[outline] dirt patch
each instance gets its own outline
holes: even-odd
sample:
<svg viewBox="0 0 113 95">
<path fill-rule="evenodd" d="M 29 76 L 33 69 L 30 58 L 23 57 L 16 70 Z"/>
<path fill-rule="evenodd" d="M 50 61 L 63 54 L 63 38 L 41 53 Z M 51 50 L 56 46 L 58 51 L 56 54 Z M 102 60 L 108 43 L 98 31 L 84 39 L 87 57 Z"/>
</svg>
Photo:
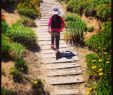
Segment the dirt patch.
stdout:
<svg viewBox="0 0 113 95">
<path fill-rule="evenodd" d="M 87 27 L 94 27 L 94 30 L 92 32 L 88 32 L 84 33 L 84 40 L 86 40 L 92 36 L 92 35 L 96 34 L 100 31 L 101 27 L 101 22 L 95 18 L 93 17 L 86 17 L 84 14 L 83 16 L 82 14 L 81 19 L 86 23 Z"/>
<path fill-rule="evenodd" d="M 26 80 L 22 83 L 15 83 L 13 80 L 12 76 L 10 74 L 10 69 L 14 67 L 15 62 L 13 61 L 2 62 L 2 70 L 4 73 L 2 76 L 2 86 L 4 86 L 4 87 L 13 91 L 19 94 L 16 95 L 33 95 L 32 92 L 33 92 L 31 86 L 32 88 L 31 81 L 35 79 L 40 79 L 39 75 L 40 76 L 41 75 L 39 65 L 40 65 L 39 62 L 39 58 L 37 53 L 37 56 L 34 52 L 28 51 L 27 52 L 27 53 L 24 59 L 27 63 L 28 69 L 28 74 L 25 74 L 24 76 L 24 80 Z"/>
<path fill-rule="evenodd" d="M 18 20 L 20 19 L 20 15 L 15 11 L 14 13 L 9 13 L 2 9 L 1 15 L 2 13 L 2 19 L 6 21 L 6 23 L 10 26 Z"/>
</svg>

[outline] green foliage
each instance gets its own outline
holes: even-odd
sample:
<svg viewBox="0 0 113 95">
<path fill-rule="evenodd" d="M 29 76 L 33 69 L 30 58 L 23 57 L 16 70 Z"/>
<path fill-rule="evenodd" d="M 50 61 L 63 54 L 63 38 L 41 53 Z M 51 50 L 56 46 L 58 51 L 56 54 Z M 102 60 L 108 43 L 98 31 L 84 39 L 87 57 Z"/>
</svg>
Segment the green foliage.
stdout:
<svg viewBox="0 0 113 95">
<path fill-rule="evenodd" d="M 94 93 L 96 94 L 94 95 L 103 95 L 103 93 L 105 94 L 106 92 L 106 95 L 110 95 L 111 91 L 111 70 L 110 72 L 111 68 L 111 54 L 110 56 L 109 52 L 104 52 L 102 56 L 99 56 L 97 52 L 97 54 L 90 54 L 86 55 L 86 58 L 88 70 L 89 78 L 89 83 L 88 83 L 90 87 L 94 89 L 93 92 Z"/>
<path fill-rule="evenodd" d="M 6 89 L 5 87 L 1 87 L 1 95 L 15 95 L 14 91 Z"/>
<path fill-rule="evenodd" d="M 83 12 L 83 8 L 84 10 L 88 5 L 88 1 L 80 0 L 69 0 L 68 3 L 68 5 L 67 10 L 70 11 L 80 14 L 84 13 Z"/>
<path fill-rule="evenodd" d="M 12 57 L 15 58 L 22 58 L 24 53 L 25 53 L 25 47 L 22 45 L 18 43 L 14 42 L 10 44 L 10 52 Z"/>
<path fill-rule="evenodd" d="M 36 36 L 34 32 L 31 28 L 26 27 L 19 23 L 14 23 L 16 24 L 13 24 L 9 32 L 8 31 L 8 36 L 12 38 L 13 40 L 14 41 L 22 44 L 26 47 L 28 48 L 33 47 L 33 46 L 36 42 Z"/>
<path fill-rule="evenodd" d="M 110 17 L 111 19 L 111 6 L 107 7 L 109 6 L 105 4 L 101 4 L 97 6 L 96 7 L 97 15 L 101 20 L 105 21 L 109 19 Z"/>
<path fill-rule="evenodd" d="M 10 42 L 9 37 L 5 36 L 3 33 L 2 36 L 1 41 L 2 39 L 1 46 L 1 52 L 7 54 L 8 54 L 10 47 Z"/>
<path fill-rule="evenodd" d="M 67 14 L 65 18 L 66 24 L 67 29 L 64 35 L 65 38 L 64 39 L 70 42 L 72 41 L 73 45 L 75 42 L 77 44 L 82 42 L 83 40 L 83 32 L 85 32 L 87 28 L 86 24 L 81 20 L 79 16 L 72 14 L 68 14 L 68 16 Z"/>
<path fill-rule="evenodd" d="M 39 79 L 35 80 L 33 80 L 32 83 L 32 89 L 34 90 L 34 94 L 37 95 L 42 95 L 44 90 L 43 88 L 43 84 L 41 80 Z"/>
<path fill-rule="evenodd" d="M 31 18 L 37 18 L 35 17 L 40 16 L 39 9 L 40 1 L 38 0 L 31 0 L 33 1 L 29 0 L 25 1 L 27 0 L 21 0 L 17 6 L 17 8 L 18 12 L 22 15 L 27 16 Z M 37 7 L 37 5 L 38 5 L 38 6 Z"/>
<path fill-rule="evenodd" d="M 11 68 L 10 74 L 13 76 L 13 80 L 16 82 L 22 82 L 23 78 L 22 72 L 19 70 L 15 68 Z"/>
<path fill-rule="evenodd" d="M 34 20 L 31 19 L 27 17 L 23 16 L 21 16 L 21 20 L 18 21 L 18 23 L 20 23 L 24 25 L 24 26 L 31 27 L 36 27 L 36 25 L 34 21 Z"/>
<path fill-rule="evenodd" d="M 69 0 L 68 3 L 68 5 L 67 10 L 73 12 L 77 13 L 81 15 L 85 13 L 86 16 L 93 16 L 99 18 L 103 21 L 109 20 L 110 17 L 111 19 L 111 0 Z"/>
<path fill-rule="evenodd" d="M 17 59 L 15 65 L 15 67 L 19 70 L 24 73 L 27 73 L 28 72 L 28 68 L 27 65 L 23 59 Z"/>
<path fill-rule="evenodd" d="M 103 26 L 103 27 L 102 31 L 97 34 L 92 36 L 92 37 L 87 40 L 85 41 L 87 42 L 85 42 L 88 47 L 93 50 L 95 50 L 102 51 L 103 49 L 104 48 L 108 50 L 111 48 L 111 23 L 107 22 L 109 23 L 105 23 Z"/>
<path fill-rule="evenodd" d="M 7 24 L 3 19 L 1 23 L 2 31 L 4 33 L 6 33 L 9 28 L 8 24 Z"/>
</svg>

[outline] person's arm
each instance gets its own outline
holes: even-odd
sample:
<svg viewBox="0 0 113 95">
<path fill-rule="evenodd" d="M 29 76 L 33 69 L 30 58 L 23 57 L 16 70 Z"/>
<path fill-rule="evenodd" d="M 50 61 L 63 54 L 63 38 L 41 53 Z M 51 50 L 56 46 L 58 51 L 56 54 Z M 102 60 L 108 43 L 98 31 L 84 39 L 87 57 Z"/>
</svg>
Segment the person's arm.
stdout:
<svg viewBox="0 0 113 95">
<path fill-rule="evenodd" d="M 61 17 L 62 23 L 61 30 L 62 32 L 65 26 L 64 19 Z"/>
<path fill-rule="evenodd" d="M 50 16 L 48 24 L 48 28 L 49 32 L 48 30 L 49 34 L 51 31 L 51 20 L 52 18 Z"/>
</svg>

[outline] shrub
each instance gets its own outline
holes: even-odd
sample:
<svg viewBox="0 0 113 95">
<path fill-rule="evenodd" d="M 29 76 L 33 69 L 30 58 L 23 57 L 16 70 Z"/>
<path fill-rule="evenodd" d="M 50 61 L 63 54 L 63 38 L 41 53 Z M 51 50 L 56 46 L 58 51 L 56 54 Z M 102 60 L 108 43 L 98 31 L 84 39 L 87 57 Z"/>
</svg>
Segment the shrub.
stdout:
<svg viewBox="0 0 113 95">
<path fill-rule="evenodd" d="M 68 5 L 67 10 L 70 11 L 80 14 L 80 15 L 83 14 L 85 8 L 88 6 L 89 2 L 90 1 L 78 0 L 69 0 L 68 3 Z"/>
<path fill-rule="evenodd" d="M 13 58 L 22 58 L 24 53 L 25 53 L 25 47 L 22 45 L 18 43 L 14 42 L 10 44 L 10 53 Z"/>
<path fill-rule="evenodd" d="M 4 54 L 2 55 L 7 55 L 9 53 L 10 45 L 10 41 L 9 37 L 5 36 L 7 35 L 2 34 L 2 36 L 1 41 L 2 39 L 1 44 L 1 52 Z"/>
<path fill-rule="evenodd" d="M 23 59 L 17 59 L 15 65 L 15 67 L 19 70 L 24 73 L 27 73 L 28 72 L 28 68 L 27 65 Z"/>
<path fill-rule="evenodd" d="M 19 70 L 15 68 L 11 68 L 10 74 L 13 76 L 13 80 L 16 82 L 22 82 L 23 78 L 22 72 Z"/>
<path fill-rule="evenodd" d="M 32 89 L 34 90 L 34 94 L 36 95 L 39 94 L 37 95 L 42 95 L 44 91 L 42 81 L 39 79 L 35 80 L 33 80 L 32 83 Z"/>
<path fill-rule="evenodd" d="M 106 95 L 109 95 L 111 92 L 111 70 L 110 72 L 111 68 L 111 56 L 108 52 L 104 52 L 102 56 L 98 56 L 98 54 L 90 54 L 86 55 L 87 67 L 88 67 L 89 79 L 88 86 L 89 84 L 90 88 L 93 88 L 93 92 L 91 92 L 97 95 L 102 95 L 106 93 Z"/>
<path fill-rule="evenodd" d="M 108 21 L 108 23 L 105 23 L 103 26 L 103 30 L 97 34 L 92 36 L 92 37 L 85 41 L 86 44 L 90 49 L 95 50 L 97 49 L 98 51 L 102 52 L 103 48 L 106 48 L 108 51 L 111 47 L 111 25 Z"/>
<path fill-rule="evenodd" d="M 2 32 L 5 33 L 6 33 L 7 30 L 9 30 L 9 27 L 7 23 L 3 20 L 2 21 L 1 25 L 2 29 Z"/>
<path fill-rule="evenodd" d="M 105 4 L 101 4 L 101 5 L 96 6 L 97 16 L 103 21 L 105 21 L 109 19 L 110 17 L 111 19 L 111 7 L 107 7 L 109 6 Z"/>
<path fill-rule="evenodd" d="M 35 18 L 40 15 L 39 11 L 39 7 L 38 6 L 40 5 L 37 6 L 36 4 L 40 4 L 40 1 L 38 0 L 31 0 L 33 1 L 29 0 L 25 1 L 27 0 L 23 1 L 25 0 L 21 0 L 17 6 L 17 8 L 18 12 L 22 15 L 27 16 L 31 18 Z"/>
<path fill-rule="evenodd" d="M 65 15 L 68 17 L 65 17 L 66 25 L 67 29 L 64 35 L 64 39 L 69 41 L 73 43 L 74 44 L 79 44 L 83 42 L 83 32 L 85 32 L 87 28 L 86 24 L 81 20 L 79 16 L 72 14 L 68 14 L 70 15 Z"/>
<path fill-rule="evenodd" d="M 36 27 L 36 26 L 35 22 L 31 19 L 27 17 L 23 16 L 21 16 L 21 20 L 18 21 L 18 23 L 20 23 L 24 25 L 24 26 L 31 27 Z"/>
<path fill-rule="evenodd" d="M 104 21 L 109 20 L 110 17 L 111 19 L 111 0 L 98 0 L 100 1 L 96 0 L 69 0 L 68 3 L 68 5 L 67 10 L 73 12 L 74 12 L 81 15 L 82 15 L 84 12 L 86 16 L 91 16 L 95 17 L 100 18 L 100 20 Z"/>
<path fill-rule="evenodd" d="M 13 40 L 14 41 L 22 44 L 26 47 L 28 48 L 33 47 L 33 46 L 36 42 L 36 36 L 34 32 L 31 28 L 26 27 L 19 23 L 14 23 L 16 24 L 13 24 L 8 34 L 8 36 L 12 38 Z"/>
<path fill-rule="evenodd" d="M 1 87 L 1 95 L 15 95 L 15 92 L 11 90 L 4 88 L 6 87 Z"/>
</svg>

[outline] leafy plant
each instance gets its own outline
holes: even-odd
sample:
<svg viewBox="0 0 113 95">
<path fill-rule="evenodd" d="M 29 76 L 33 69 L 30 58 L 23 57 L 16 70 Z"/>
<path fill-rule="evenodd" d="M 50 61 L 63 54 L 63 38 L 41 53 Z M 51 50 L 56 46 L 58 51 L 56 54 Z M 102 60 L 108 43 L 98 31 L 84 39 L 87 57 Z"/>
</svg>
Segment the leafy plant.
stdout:
<svg viewBox="0 0 113 95">
<path fill-rule="evenodd" d="M 85 41 L 87 42 L 85 42 L 87 46 L 93 50 L 97 50 L 96 49 L 100 52 L 102 52 L 103 48 L 107 49 L 108 51 L 111 47 L 111 24 L 109 21 L 107 24 L 106 22 L 104 26 L 103 24 L 103 30 L 97 34 L 92 36 L 92 37 L 87 40 Z"/>
<path fill-rule="evenodd" d="M 73 14 L 69 14 L 67 15 L 66 15 L 65 19 L 66 23 L 66 27 L 67 29 L 64 35 L 64 38 L 65 40 L 74 44 L 79 44 L 83 42 L 83 32 L 85 32 L 87 28 L 86 24 L 81 20 L 79 16 Z"/>
<path fill-rule="evenodd" d="M 1 51 L 3 55 L 7 55 L 9 53 L 10 45 L 10 41 L 9 37 L 5 36 L 7 35 L 2 34 L 2 36 L 1 41 L 2 39 L 1 44 Z"/>
<path fill-rule="evenodd" d="M 35 80 L 33 80 L 32 83 L 32 89 L 34 90 L 34 94 L 38 95 L 36 94 L 41 95 L 42 95 L 44 91 L 43 86 L 43 84 L 41 80 L 39 79 Z"/>
<path fill-rule="evenodd" d="M 17 6 L 17 8 L 18 12 L 22 15 L 27 16 L 31 18 L 37 18 L 35 17 L 40 16 L 39 7 L 40 1 L 38 0 L 31 0 L 33 1 L 29 0 L 25 1 L 27 0 L 21 0 Z M 38 5 L 38 6 L 37 7 L 37 5 Z"/>
<path fill-rule="evenodd" d="M 27 73 L 28 72 L 28 68 L 27 65 L 23 59 L 17 59 L 15 65 L 15 67 L 19 70 L 24 73 Z"/>
<path fill-rule="evenodd" d="M 4 88 L 6 87 L 1 87 L 1 95 L 15 95 L 15 92 L 11 90 Z"/>
<path fill-rule="evenodd" d="M 25 47 L 22 45 L 18 43 L 14 42 L 10 44 L 10 53 L 13 58 L 22 58 L 24 53 L 25 53 Z"/>
<path fill-rule="evenodd" d="M 11 68 L 10 74 L 13 76 L 13 80 L 16 82 L 22 82 L 23 78 L 22 72 L 19 70 L 15 68 Z"/>
<path fill-rule="evenodd" d="M 18 23 L 20 23 L 24 25 L 24 26 L 31 27 L 36 27 L 36 26 L 35 22 L 31 19 L 27 17 L 23 16 L 21 16 L 21 20 L 18 21 Z"/>
<path fill-rule="evenodd" d="M 2 21 L 1 26 L 2 28 L 2 32 L 5 33 L 6 33 L 6 32 L 9 28 L 8 24 L 3 20 Z"/>
<path fill-rule="evenodd" d="M 25 47 L 29 48 L 34 47 L 32 46 L 36 44 L 36 35 L 32 29 L 24 26 L 23 25 L 19 23 L 14 23 L 16 24 L 13 24 L 8 34 L 9 37 L 13 39 L 13 41 L 23 44 Z"/>
</svg>

